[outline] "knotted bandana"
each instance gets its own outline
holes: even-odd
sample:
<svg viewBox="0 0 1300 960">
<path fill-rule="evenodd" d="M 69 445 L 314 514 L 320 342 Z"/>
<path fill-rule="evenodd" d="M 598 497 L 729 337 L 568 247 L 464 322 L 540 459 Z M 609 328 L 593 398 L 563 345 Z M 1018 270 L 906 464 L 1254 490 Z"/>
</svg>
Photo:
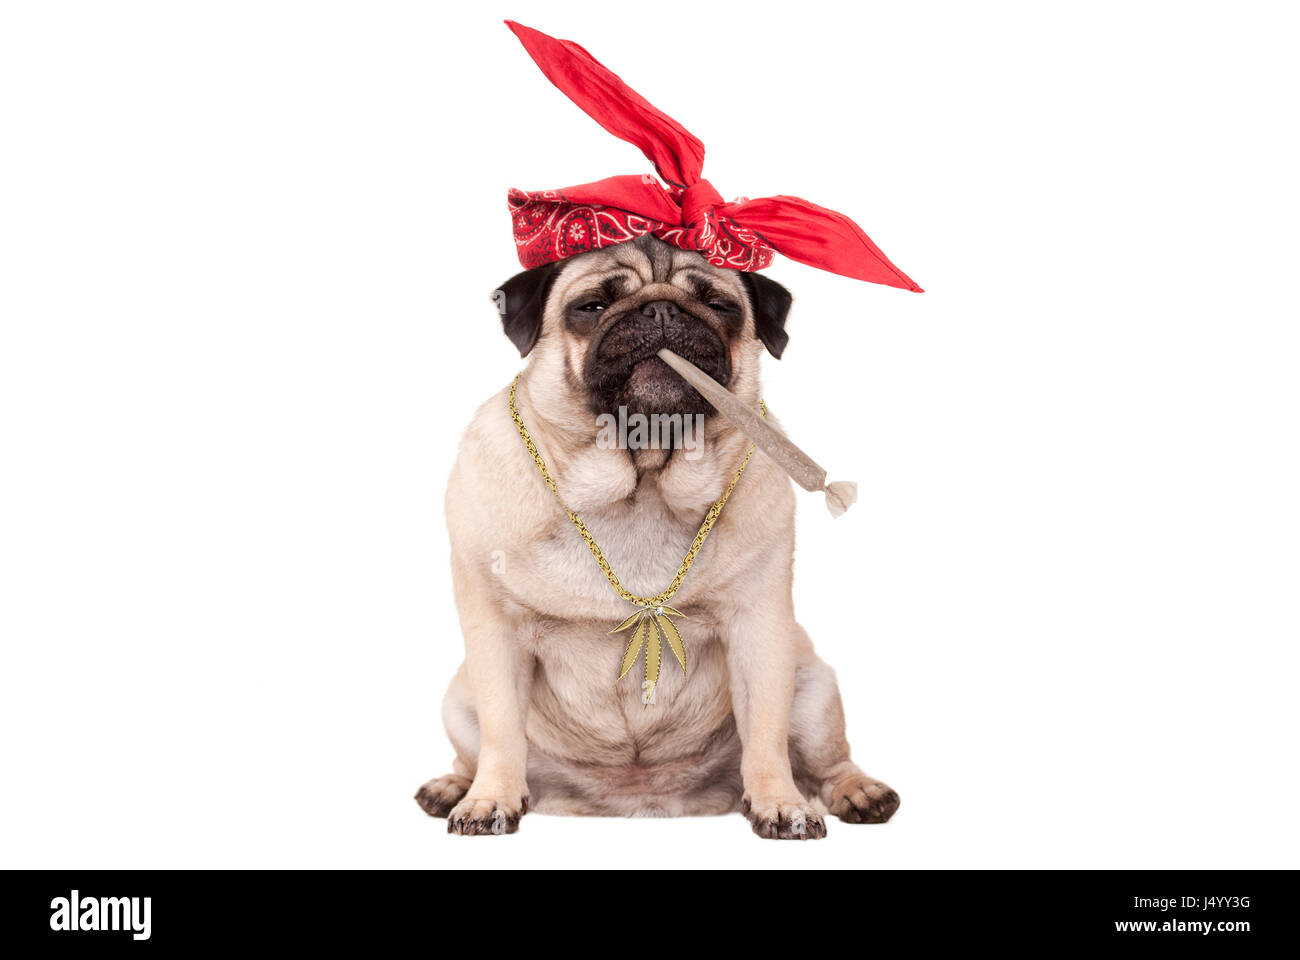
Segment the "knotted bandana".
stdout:
<svg viewBox="0 0 1300 960">
<path fill-rule="evenodd" d="M 702 141 L 644 99 L 576 43 L 557 39 L 511 21 L 505 21 L 550 81 L 608 132 L 638 147 L 653 164 L 662 184 L 651 175 L 618 176 L 566 189 L 529 192 L 512 188 L 508 198 L 519 259 L 527 269 L 650 234 L 681 249 L 700 252 L 712 265 L 753 272 L 769 265 L 775 251 L 802 263 L 852 278 L 921 292 L 921 288 L 897 268 L 851 218 L 791 195 L 726 202 L 701 173 L 705 150 Z"/>
</svg>

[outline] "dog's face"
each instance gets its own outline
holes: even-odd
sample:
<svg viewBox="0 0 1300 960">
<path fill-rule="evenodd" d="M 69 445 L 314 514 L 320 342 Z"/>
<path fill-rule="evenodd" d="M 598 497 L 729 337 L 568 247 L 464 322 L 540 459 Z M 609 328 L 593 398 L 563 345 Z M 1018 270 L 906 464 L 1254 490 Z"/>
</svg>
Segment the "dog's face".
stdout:
<svg viewBox="0 0 1300 960">
<path fill-rule="evenodd" d="M 759 342 L 779 358 L 788 339 L 784 326 L 792 298 L 782 286 L 760 275 L 713 267 L 700 254 L 681 250 L 649 236 L 520 273 L 503 284 L 494 295 L 507 334 L 525 356 L 540 342 L 564 352 L 566 373 L 572 387 L 583 394 L 592 412 L 615 413 L 621 405 L 631 414 L 711 414 L 713 408 L 655 354 L 664 346 L 695 364 L 724 386 L 730 384 L 737 362 L 746 355 L 757 355 Z"/>
</svg>

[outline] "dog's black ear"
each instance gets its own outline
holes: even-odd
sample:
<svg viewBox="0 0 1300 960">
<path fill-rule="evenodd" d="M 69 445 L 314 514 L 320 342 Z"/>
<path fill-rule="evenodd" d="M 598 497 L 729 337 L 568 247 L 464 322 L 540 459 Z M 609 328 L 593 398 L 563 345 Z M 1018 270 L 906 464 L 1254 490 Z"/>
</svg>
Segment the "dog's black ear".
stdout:
<svg viewBox="0 0 1300 960">
<path fill-rule="evenodd" d="M 753 310 L 756 333 L 774 357 L 780 358 L 789 340 L 789 336 L 784 327 L 792 302 L 792 295 L 784 286 L 758 273 L 741 271 L 740 276 L 748 291 Z"/>
<path fill-rule="evenodd" d="M 526 356 L 532 349 L 541 333 L 545 305 L 555 274 L 555 264 L 551 263 L 519 273 L 503 283 L 491 296 L 501 317 L 505 334 L 520 351 L 521 356 Z"/>
</svg>

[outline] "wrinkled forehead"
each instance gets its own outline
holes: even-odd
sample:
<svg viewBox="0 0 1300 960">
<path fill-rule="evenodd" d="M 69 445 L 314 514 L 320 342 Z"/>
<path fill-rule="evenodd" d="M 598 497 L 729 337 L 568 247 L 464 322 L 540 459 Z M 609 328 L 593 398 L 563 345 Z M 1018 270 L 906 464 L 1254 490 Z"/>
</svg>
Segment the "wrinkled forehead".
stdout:
<svg viewBox="0 0 1300 960">
<path fill-rule="evenodd" d="M 736 271 L 712 266 L 700 253 L 679 249 L 656 239 L 647 237 L 575 257 L 565 265 L 553 284 L 552 295 L 556 302 L 563 302 L 577 296 L 600 292 L 612 301 L 632 295 L 640 288 L 652 284 L 667 283 L 678 287 L 699 301 L 722 292 L 746 302 L 743 283 Z"/>
</svg>

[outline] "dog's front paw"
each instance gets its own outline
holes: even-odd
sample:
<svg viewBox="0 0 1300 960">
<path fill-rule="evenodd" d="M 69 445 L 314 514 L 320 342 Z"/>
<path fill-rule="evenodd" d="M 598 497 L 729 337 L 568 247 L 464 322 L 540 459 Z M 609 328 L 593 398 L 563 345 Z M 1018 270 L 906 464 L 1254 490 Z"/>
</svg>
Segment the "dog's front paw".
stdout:
<svg viewBox="0 0 1300 960">
<path fill-rule="evenodd" d="M 844 821 L 851 823 L 886 823 L 898 809 L 901 802 L 898 794 L 886 784 L 861 774 L 856 774 L 837 784 L 832 793 L 829 811 Z"/>
<path fill-rule="evenodd" d="M 801 799 L 783 800 L 779 798 L 751 798 L 747 793 L 742 801 L 741 809 L 750 822 L 754 832 L 760 837 L 772 839 L 820 839 L 826 835 L 826 826 L 823 817 Z"/>
<path fill-rule="evenodd" d="M 520 818 L 528 811 L 528 796 L 518 796 L 511 798 L 477 798 L 467 796 L 451 810 L 448 816 L 448 832 L 461 835 L 497 835 L 513 833 L 517 831 Z"/>
</svg>

